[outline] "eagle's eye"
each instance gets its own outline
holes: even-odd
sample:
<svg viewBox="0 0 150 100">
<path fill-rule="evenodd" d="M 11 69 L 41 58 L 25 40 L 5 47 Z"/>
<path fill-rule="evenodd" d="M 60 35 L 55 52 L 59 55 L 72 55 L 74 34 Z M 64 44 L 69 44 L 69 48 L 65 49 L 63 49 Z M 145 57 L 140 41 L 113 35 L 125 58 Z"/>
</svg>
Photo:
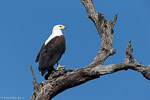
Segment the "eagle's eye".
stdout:
<svg viewBox="0 0 150 100">
<path fill-rule="evenodd" d="M 60 28 L 62 27 L 61 25 Z"/>
</svg>

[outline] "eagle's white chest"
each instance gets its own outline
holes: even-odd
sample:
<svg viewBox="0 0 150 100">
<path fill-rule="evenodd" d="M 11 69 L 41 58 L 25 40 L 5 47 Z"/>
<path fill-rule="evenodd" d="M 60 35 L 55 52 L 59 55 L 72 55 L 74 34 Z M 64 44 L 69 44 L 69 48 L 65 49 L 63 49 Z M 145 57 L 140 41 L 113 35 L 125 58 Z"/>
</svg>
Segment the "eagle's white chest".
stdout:
<svg viewBox="0 0 150 100">
<path fill-rule="evenodd" d="M 60 30 L 53 30 L 51 35 L 49 37 L 45 42 L 45 45 L 52 39 L 57 36 L 59 36 L 63 35 L 62 31 Z"/>
</svg>

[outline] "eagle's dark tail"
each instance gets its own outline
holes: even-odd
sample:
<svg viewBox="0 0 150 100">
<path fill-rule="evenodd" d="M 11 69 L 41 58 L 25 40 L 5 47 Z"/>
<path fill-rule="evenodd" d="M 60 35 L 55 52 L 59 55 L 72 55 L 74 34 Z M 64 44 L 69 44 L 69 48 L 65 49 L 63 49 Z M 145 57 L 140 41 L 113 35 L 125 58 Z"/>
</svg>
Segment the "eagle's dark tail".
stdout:
<svg viewBox="0 0 150 100">
<path fill-rule="evenodd" d="M 48 71 L 46 70 L 41 70 L 40 72 L 42 76 Z"/>
<path fill-rule="evenodd" d="M 39 67 L 39 70 L 42 76 L 47 72 L 50 73 L 52 73 L 50 72 L 54 70 L 53 66 L 48 67 L 50 68 L 40 69 L 42 67 Z"/>
<path fill-rule="evenodd" d="M 50 67 L 52 68 L 48 69 L 48 73 L 46 74 L 44 78 L 46 79 L 44 80 L 48 80 L 48 78 L 53 72 L 54 71 L 55 71 L 54 67 Z"/>
<path fill-rule="evenodd" d="M 50 73 L 47 73 L 44 78 L 46 79 L 44 80 L 48 80 L 48 78 L 50 75 Z"/>
</svg>

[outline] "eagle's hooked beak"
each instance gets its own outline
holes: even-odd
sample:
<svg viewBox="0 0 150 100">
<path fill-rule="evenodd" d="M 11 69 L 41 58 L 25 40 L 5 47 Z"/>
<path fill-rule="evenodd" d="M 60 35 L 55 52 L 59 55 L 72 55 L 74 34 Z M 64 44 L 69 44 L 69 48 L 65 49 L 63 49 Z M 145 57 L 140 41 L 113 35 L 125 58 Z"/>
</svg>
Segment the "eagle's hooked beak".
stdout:
<svg viewBox="0 0 150 100">
<path fill-rule="evenodd" d="M 61 25 L 63 26 L 60 26 L 61 29 L 66 29 L 68 27 Z"/>
</svg>

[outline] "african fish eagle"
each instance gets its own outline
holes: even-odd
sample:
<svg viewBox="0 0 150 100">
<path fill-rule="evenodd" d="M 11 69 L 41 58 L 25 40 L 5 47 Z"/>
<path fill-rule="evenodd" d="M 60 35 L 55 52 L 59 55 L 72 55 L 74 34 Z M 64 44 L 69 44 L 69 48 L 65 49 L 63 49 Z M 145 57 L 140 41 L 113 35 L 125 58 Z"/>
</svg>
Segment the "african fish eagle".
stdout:
<svg viewBox="0 0 150 100">
<path fill-rule="evenodd" d="M 65 29 L 67 28 L 63 25 L 55 25 L 53 28 L 52 33 L 49 37 L 45 42 L 41 48 L 39 52 L 35 61 L 38 62 L 39 62 L 39 66 L 38 68 L 40 72 L 42 75 L 43 76 L 47 71 L 49 74 L 54 70 L 55 70 L 53 66 L 57 63 L 57 69 L 58 71 L 60 67 L 63 67 L 61 66 L 60 66 L 58 62 L 65 51 L 66 47 L 65 40 L 65 38 L 62 32 L 63 29 Z"/>
</svg>

